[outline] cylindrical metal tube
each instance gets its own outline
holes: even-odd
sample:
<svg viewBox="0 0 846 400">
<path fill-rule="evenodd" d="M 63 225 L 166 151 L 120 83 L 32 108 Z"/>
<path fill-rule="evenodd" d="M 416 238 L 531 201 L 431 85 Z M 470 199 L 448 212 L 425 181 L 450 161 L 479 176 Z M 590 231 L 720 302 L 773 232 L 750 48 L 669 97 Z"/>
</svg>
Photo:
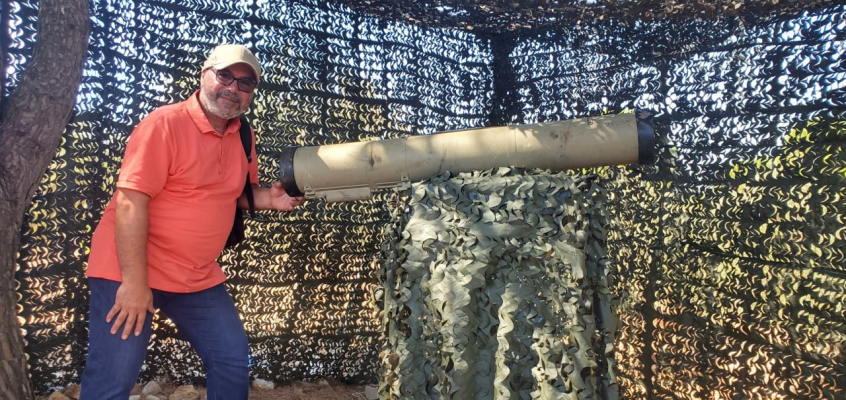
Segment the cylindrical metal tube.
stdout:
<svg viewBox="0 0 846 400">
<path fill-rule="evenodd" d="M 304 195 L 308 198 L 324 198 L 329 202 L 368 199 L 375 190 L 403 185 L 449 171 L 455 173 L 509 166 L 556 170 L 636 163 L 654 163 L 654 136 L 651 119 L 647 112 L 631 113 L 544 123 L 473 129 L 387 140 L 285 149 L 280 160 L 280 179 L 289 195 Z"/>
</svg>

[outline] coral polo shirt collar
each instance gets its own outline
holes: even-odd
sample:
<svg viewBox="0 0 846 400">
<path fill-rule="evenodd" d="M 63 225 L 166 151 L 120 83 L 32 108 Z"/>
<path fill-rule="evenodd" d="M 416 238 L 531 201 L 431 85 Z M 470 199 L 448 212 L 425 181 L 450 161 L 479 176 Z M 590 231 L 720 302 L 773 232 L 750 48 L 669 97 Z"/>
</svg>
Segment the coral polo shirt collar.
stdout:
<svg viewBox="0 0 846 400">
<path fill-rule="evenodd" d="M 186 102 L 186 109 L 190 117 L 199 130 L 203 133 L 212 134 L 219 136 L 225 136 L 231 133 L 237 135 L 240 128 L 240 119 L 235 117 L 233 122 L 231 119 L 222 135 L 215 130 L 211 125 L 202 108 L 199 99 L 200 91 L 196 90 L 189 98 Z"/>
</svg>

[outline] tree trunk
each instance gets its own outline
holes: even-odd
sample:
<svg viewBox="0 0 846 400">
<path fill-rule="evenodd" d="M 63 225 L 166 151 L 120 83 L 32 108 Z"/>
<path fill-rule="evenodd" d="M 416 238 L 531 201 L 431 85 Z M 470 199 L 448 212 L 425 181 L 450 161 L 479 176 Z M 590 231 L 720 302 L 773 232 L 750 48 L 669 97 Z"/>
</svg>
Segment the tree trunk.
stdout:
<svg viewBox="0 0 846 400">
<path fill-rule="evenodd" d="M 19 249 L 21 224 L 26 211 L 44 172 L 55 153 L 72 112 L 86 56 L 89 30 L 89 4 L 87 0 L 41 0 L 38 19 L 39 25 L 33 57 L 28 63 L 18 86 L 7 99 L 3 99 L 0 117 L 0 400 L 20 400 L 33 398 L 20 329 L 17 319 L 14 275 L 16 267 L 16 254 Z"/>
</svg>

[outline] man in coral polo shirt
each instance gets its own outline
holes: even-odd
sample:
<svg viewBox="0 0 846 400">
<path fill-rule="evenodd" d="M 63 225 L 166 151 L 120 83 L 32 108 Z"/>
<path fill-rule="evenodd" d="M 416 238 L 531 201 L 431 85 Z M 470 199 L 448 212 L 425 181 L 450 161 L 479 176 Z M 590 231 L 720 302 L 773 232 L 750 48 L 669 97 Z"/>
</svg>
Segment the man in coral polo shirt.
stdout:
<svg viewBox="0 0 846 400">
<path fill-rule="evenodd" d="M 292 210 L 303 198 L 288 196 L 278 181 L 269 188 L 258 187 L 257 162 L 248 163 L 239 134 L 240 122 L 238 118 L 248 107 L 261 76 L 260 65 L 252 53 L 241 45 L 221 45 L 214 49 L 202 67 L 200 88 L 187 101 L 158 108 L 141 121 L 130 137 L 117 184 L 118 188 L 94 234 L 87 273 L 91 290 L 89 355 L 82 379 L 81 400 L 127 399 L 139 375 L 151 334 L 151 319 L 156 309 L 161 309 L 198 352 L 207 370 L 208 400 L 247 400 L 249 383 L 247 338 L 235 306 L 223 285 L 225 277 L 216 261 L 232 227 L 236 205 L 244 210 L 248 206 L 243 190 L 247 171 L 252 182 L 256 209 Z M 256 160 L 253 134 L 252 160 Z"/>
</svg>

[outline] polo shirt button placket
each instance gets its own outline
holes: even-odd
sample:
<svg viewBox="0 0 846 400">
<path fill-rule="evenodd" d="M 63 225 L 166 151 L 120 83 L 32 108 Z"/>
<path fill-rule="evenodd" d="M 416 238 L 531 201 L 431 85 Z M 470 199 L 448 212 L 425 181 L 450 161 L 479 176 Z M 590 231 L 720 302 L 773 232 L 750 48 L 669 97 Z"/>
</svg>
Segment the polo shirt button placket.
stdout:
<svg viewBox="0 0 846 400">
<path fill-rule="evenodd" d="M 224 145 L 223 147 L 224 139 L 225 135 L 220 135 L 219 138 L 219 175 L 223 176 L 225 172 L 224 170 L 225 160 Z"/>
</svg>

